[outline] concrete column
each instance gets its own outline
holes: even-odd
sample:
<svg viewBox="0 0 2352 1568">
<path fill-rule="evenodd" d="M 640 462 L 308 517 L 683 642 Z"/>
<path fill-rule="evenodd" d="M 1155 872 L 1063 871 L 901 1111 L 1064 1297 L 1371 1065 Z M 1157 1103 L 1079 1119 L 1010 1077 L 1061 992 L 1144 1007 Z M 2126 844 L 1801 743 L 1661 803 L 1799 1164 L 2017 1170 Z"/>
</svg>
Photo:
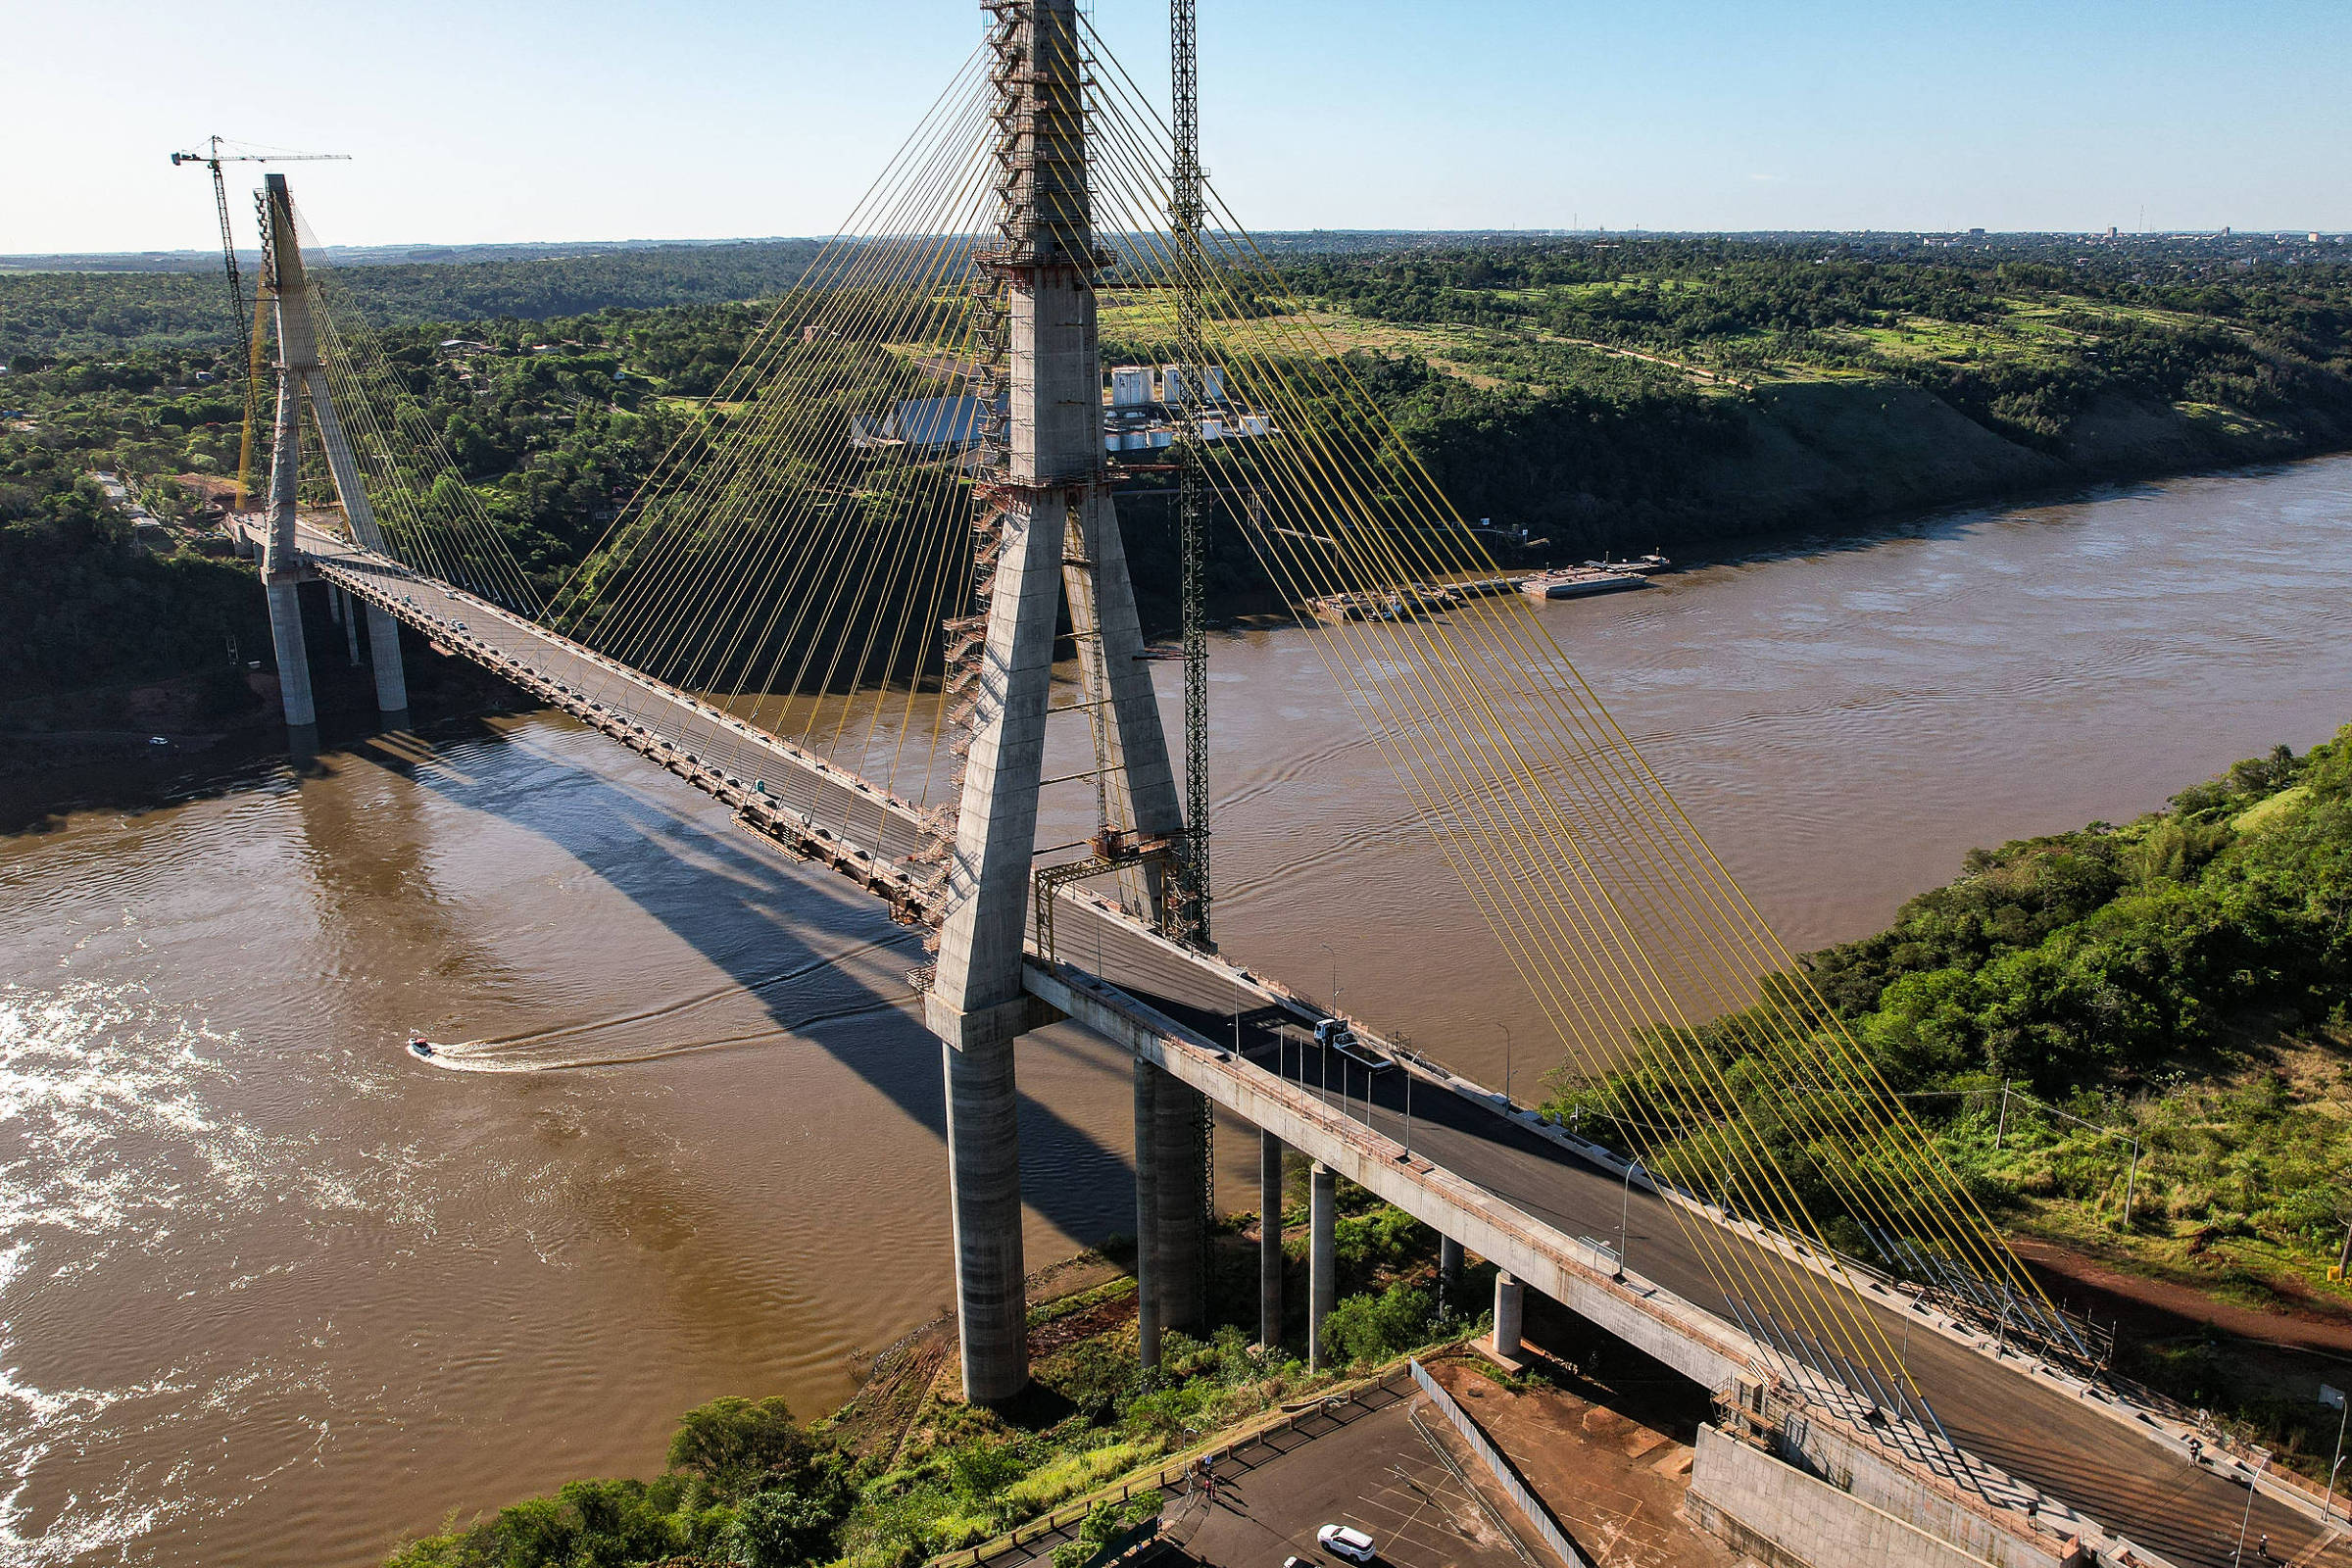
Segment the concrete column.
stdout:
<svg viewBox="0 0 2352 1568">
<path fill-rule="evenodd" d="M 1200 1329 L 1205 1316 L 1204 1293 L 1206 1182 L 1204 1120 L 1208 1107 L 1202 1095 L 1162 1072 L 1155 1091 L 1158 1243 L 1158 1292 L 1163 1327 L 1193 1332 Z"/>
<path fill-rule="evenodd" d="M 1156 1101 L 1162 1071 L 1139 1056 L 1133 1062 L 1134 1139 L 1136 1173 L 1136 1225 L 1139 1361 L 1145 1371 L 1155 1371 L 1160 1363 L 1159 1240 Z"/>
<path fill-rule="evenodd" d="M 275 409 L 269 507 L 270 529 L 263 555 L 263 577 L 267 592 L 284 714 L 298 750 L 315 739 L 316 710 L 302 621 L 297 578 L 302 566 L 296 540 L 302 400 L 305 373 L 318 363 L 307 308 L 307 291 L 284 175 L 266 174 L 270 244 L 275 265 L 280 374 Z"/>
<path fill-rule="evenodd" d="M 1025 1288 L 1012 1034 L 944 1045 L 951 1201 L 957 1273 L 957 1305 L 963 1386 L 967 1400 L 992 1403 L 1020 1393 L 1027 1385 Z"/>
<path fill-rule="evenodd" d="M 358 635 L 356 606 L 352 614 L 344 612 L 345 595 L 339 587 L 329 584 L 330 609 L 334 611 L 334 618 L 343 625 L 346 635 L 348 662 L 354 668 L 361 662 Z"/>
<path fill-rule="evenodd" d="M 1047 1018 L 1024 992 L 1022 969 L 1049 686 L 1071 508 L 1083 506 L 1102 469 L 1100 377 L 1087 172 L 1086 101 L 1075 0 L 1036 0 L 998 43 L 1003 205 L 995 265 L 1006 273 L 1005 450 L 999 557 L 990 587 L 978 704 L 959 806 L 935 977 L 925 996 L 926 1024 L 945 1041 L 951 1103 L 950 1180 L 957 1222 L 958 1304 L 966 1398 L 991 1402 L 1018 1393 L 1027 1381 L 1012 1041 Z M 1156 1207 L 1165 1211 L 1167 1189 L 1181 1178 L 1158 1159 Z M 991 1112 L 960 1126 L 955 1107 L 967 1101 Z M 1164 1120 L 1162 1085 L 1154 1090 L 1154 1127 Z"/>
<path fill-rule="evenodd" d="M 1493 1344 L 1498 1356 L 1515 1358 L 1521 1351 L 1524 1306 L 1524 1286 L 1505 1271 L 1496 1275 L 1494 1316 Z"/>
<path fill-rule="evenodd" d="M 386 713 L 405 712 L 409 706 L 398 622 L 386 610 L 371 604 L 367 607 L 370 659 L 373 670 L 379 711 Z"/>
<path fill-rule="evenodd" d="M 1065 503 L 1060 491 L 1031 491 L 1007 509 L 1003 525 L 1007 537 L 997 566 L 981 674 L 983 714 L 969 750 L 950 876 L 950 908 L 943 922 L 936 981 L 929 994 L 930 1026 L 945 1035 L 943 1008 L 967 1016 L 1025 1003 L 1021 971 L 1054 641 L 1059 604 Z"/>
<path fill-rule="evenodd" d="M 1054 627 L 1058 603 L 1064 503 L 1057 493 L 1032 492 L 1006 514 L 1007 541 L 997 571 L 987 635 L 983 701 L 989 709 L 970 749 L 935 982 L 926 994 L 926 1022 L 945 1041 L 951 1099 L 990 1076 L 989 1101 L 1006 1105 L 1001 1149 L 974 1137 L 951 1137 L 949 1178 L 957 1218 L 958 1295 L 966 1398 L 985 1403 L 1016 1395 L 1026 1383 L 1025 1305 L 1022 1293 L 1019 1181 L 1009 1108 L 1015 1097 L 1012 1040 L 1043 1019 L 1022 987 L 1021 966 Z"/>
<path fill-rule="evenodd" d="M 1450 1237 L 1442 1237 L 1440 1264 L 1442 1301 L 1449 1310 L 1458 1300 L 1464 1264 L 1464 1250 L 1459 1242 Z"/>
<path fill-rule="evenodd" d="M 1261 1224 L 1260 1262 L 1260 1344 L 1271 1347 L 1281 1344 L 1284 1257 L 1283 1243 L 1283 1144 L 1273 1134 L 1261 1131 L 1259 1173 Z"/>
<path fill-rule="evenodd" d="M 327 596 L 330 619 L 334 624 L 340 625 L 344 623 L 344 596 L 341 588 L 329 583 Z M 357 656 L 355 647 L 353 658 L 356 664 Z"/>
<path fill-rule="evenodd" d="M 314 729 L 317 717 L 303 626 L 298 581 L 290 576 L 265 578 L 275 661 L 285 720 L 290 729 Z"/>
<path fill-rule="evenodd" d="M 1182 808 L 1148 661 L 1140 658 L 1145 646 L 1113 498 L 1106 489 L 1091 489 L 1082 517 L 1087 568 L 1064 573 L 1073 624 L 1100 637 L 1100 661 L 1081 660 L 1087 701 L 1102 703 L 1108 716 L 1111 760 L 1135 828 L 1145 836 L 1174 835 L 1183 831 Z"/>
<path fill-rule="evenodd" d="M 1310 1370 L 1324 1369 L 1327 1359 L 1320 1336 L 1325 1320 L 1336 1303 L 1336 1176 L 1330 1168 L 1317 1161 L 1312 1170 L 1310 1198 L 1310 1289 L 1308 1330 Z"/>
</svg>

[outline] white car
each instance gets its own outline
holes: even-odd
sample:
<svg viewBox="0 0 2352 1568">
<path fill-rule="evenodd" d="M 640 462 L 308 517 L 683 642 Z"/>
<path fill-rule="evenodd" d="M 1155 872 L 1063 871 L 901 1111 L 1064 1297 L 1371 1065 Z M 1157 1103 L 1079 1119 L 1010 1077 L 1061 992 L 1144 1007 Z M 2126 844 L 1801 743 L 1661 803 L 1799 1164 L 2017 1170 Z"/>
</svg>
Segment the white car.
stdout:
<svg viewBox="0 0 2352 1568">
<path fill-rule="evenodd" d="M 1324 1549 L 1356 1564 L 1370 1564 L 1376 1553 L 1374 1542 L 1363 1532 L 1348 1526 L 1332 1524 L 1321 1527 L 1317 1534 L 1318 1544 Z"/>
</svg>

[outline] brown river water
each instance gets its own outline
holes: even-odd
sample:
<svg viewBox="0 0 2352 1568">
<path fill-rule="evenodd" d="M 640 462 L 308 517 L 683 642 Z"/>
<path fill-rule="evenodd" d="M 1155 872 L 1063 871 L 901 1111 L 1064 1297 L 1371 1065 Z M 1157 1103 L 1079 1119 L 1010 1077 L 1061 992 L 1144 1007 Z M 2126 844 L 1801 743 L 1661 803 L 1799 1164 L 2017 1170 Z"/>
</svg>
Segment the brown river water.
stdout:
<svg viewBox="0 0 2352 1568">
<path fill-rule="evenodd" d="M 874 1353 L 948 1308 L 938 1047 L 921 1032 L 903 978 L 920 951 L 861 898 L 749 842 L 707 798 L 569 721 L 535 715 L 372 739 L 164 809 L 77 814 L 0 844 L 0 1563 L 196 1563 L 322 1568 L 373 1563 L 403 1536 L 588 1474 L 651 1474 L 677 1413 L 719 1393 L 782 1393 L 810 1416 L 848 1396 Z M 1554 631 L 1790 944 L 1805 949 L 1871 930 L 1978 844 L 2139 812 L 2243 755 L 2325 739 L 2352 710 L 2352 458 L 1934 520 L 1895 537 L 1706 566 L 1634 594 L 1545 607 Z M 1220 934 L 1230 952 L 1411 1038 L 1458 1069 L 1531 1093 L 1548 1061 L 1538 1014 L 1337 701 L 1304 632 L 1223 635 L 1213 645 Z M 1032 1267 L 1127 1224 L 1128 1076 L 1122 1062 L 1064 1026 L 1024 1044 L 1022 1141 Z M 401 1049 L 409 1032 L 476 1043 L 474 1064 L 551 1070 L 441 1072 Z M 1245 1201 L 1241 1139 L 1220 1145 L 1230 1194 Z"/>
</svg>

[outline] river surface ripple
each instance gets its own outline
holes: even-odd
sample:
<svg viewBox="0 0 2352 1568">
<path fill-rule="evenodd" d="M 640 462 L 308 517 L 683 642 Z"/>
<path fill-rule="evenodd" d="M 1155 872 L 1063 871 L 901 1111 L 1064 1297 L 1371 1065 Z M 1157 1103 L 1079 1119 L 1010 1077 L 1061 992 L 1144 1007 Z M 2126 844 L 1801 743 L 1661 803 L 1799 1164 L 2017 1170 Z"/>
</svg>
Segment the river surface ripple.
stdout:
<svg viewBox="0 0 2352 1568">
<path fill-rule="evenodd" d="M 949 1304 L 938 1047 L 921 1032 L 903 978 L 920 951 L 861 899 L 745 841 L 712 803 L 567 720 L 540 715 L 377 739 L 217 796 L 136 814 L 89 812 L 0 844 L 0 1559 L 13 1565 L 199 1563 L 358 1568 L 410 1534 L 581 1475 L 650 1473 L 678 1411 L 722 1392 L 784 1393 L 807 1415 L 846 1397 L 872 1354 Z M 1875 929 L 1904 897 L 1950 876 L 1967 847 L 2138 812 L 2245 754 L 2322 740 L 2352 713 L 2352 458 L 1936 520 L 1897 538 L 1704 567 L 1637 594 L 1545 607 L 1556 634 L 1791 945 L 1808 948 Z M 1229 950 L 1413 1038 L 1459 1068 L 1529 1092 L 1547 1060 L 1538 1015 L 1341 708 L 1303 636 L 1248 632 L 1214 643 L 1220 934 Z M 1023 1044 L 1021 1135 L 1033 1267 L 1125 1224 L 1127 1071 L 1065 1027 Z M 400 1049 L 408 1032 L 476 1043 L 486 1063 L 592 1063 L 558 1072 L 440 1073 Z M 1219 1165 L 1240 1200 L 1250 1156 L 1227 1138 Z M 1048 811 L 1048 826 L 1085 814 L 1083 791 Z"/>
</svg>

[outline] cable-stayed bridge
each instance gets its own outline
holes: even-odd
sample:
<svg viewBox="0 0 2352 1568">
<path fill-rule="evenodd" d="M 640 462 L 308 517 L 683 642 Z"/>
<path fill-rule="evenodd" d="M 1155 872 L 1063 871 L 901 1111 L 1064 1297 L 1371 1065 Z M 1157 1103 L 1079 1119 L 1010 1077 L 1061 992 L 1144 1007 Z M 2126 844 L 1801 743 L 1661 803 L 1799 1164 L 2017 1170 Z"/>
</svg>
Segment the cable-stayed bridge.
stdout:
<svg viewBox="0 0 2352 1568">
<path fill-rule="evenodd" d="M 1983 1562 L 2225 1562 L 2241 1520 L 2328 1552 L 2308 1500 L 2099 1382 L 2100 1347 L 2046 1298 L 1581 677 L 1372 401 L 1201 177 L 1194 140 L 1188 7 L 1179 2 L 1175 111 L 1163 121 L 1065 0 L 991 0 L 989 35 L 710 399 L 667 416 L 668 450 L 603 538 L 568 574 L 527 568 L 424 415 L 415 374 L 347 305 L 277 174 L 260 203 L 279 376 L 267 507 L 241 517 L 262 558 L 289 723 L 313 722 L 299 591 L 319 580 L 367 613 L 380 707 L 405 710 L 397 623 L 499 673 L 731 805 L 745 828 L 858 883 L 926 936 L 936 959 L 911 976 L 943 1050 L 963 1389 L 974 1400 L 1016 1400 L 1028 1383 L 1013 1043 L 1067 1016 L 1134 1058 L 1140 1353 L 1154 1362 L 1161 1331 L 1201 1325 L 1213 1111 L 1258 1130 L 1267 1212 L 1279 1212 L 1282 1151 L 1311 1157 L 1309 1347 L 1335 1293 L 1334 1182 L 1352 1180 L 1435 1227 L 1455 1272 L 1464 1248 L 1497 1264 L 1494 1348 L 1511 1354 L 1530 1285 L 1721 1396 L 1727 1429 L 1788 1452 L 1795 1429 L 1832 1431 L 1949 1544 Z M 1620 1068 L 1583 1142 L 1445 1072 L 1443 1045 L 1375 1075 L 1314 1040 L 1325 1009 L 1214 946 L 1201 610 L 1212 530 L 1242 540 L 1306 635 L 1584 1075 Z M 1186 637 L 1183 746 L 1163 732 L 1120 514 L 1156 507 L 1177 535 Z M 1095 830 L 1080 843 L 1039 844 L 1039 796 L 1052 788 L 1091 793 Z M 1638 1272 L 1604 1240 L 1639 1200 L 1658 1241 Z M 1082 731 L 1092 767 L 1043 776 L 1053 726 Z M 1278 1233 L 1267 1237 L 1260 1330 L 1281 1332 Z M 1055 658 L 1076 665 L 1078 700 L 1054 703 Z"/>
</svg>

